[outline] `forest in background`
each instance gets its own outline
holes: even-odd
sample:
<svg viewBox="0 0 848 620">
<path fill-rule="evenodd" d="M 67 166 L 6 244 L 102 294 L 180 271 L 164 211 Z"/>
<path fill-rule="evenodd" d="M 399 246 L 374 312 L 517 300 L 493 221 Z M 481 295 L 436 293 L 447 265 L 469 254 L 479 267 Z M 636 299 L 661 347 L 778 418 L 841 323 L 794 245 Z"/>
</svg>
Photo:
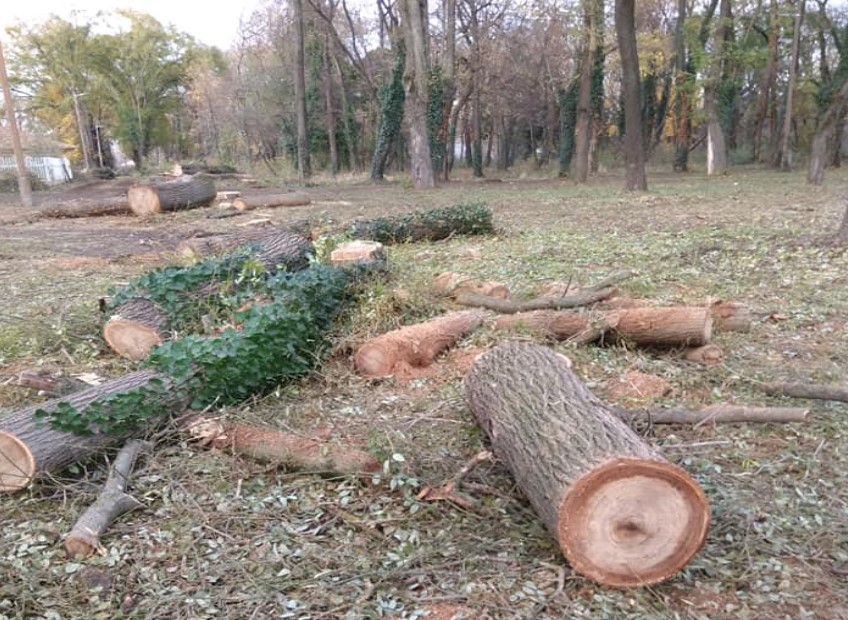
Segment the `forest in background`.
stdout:
<svg viewBox="0 0 848 620">
<path fill-rule="evenodd" d="M 374 6 L 342 0 L 293 0 L 267 2 L 241 23 L 237 40 L 226 51 L 203 45 L 146 14 L 124 11 L 16 26 L 7 31 L 10 70 L 22 125 L 31 131 L 51 131 L 59 140 L 76 146 L 75 160 L 84 168 L 113 167 L 109 142 L 116 140 L 142 171 L 188 160 L 265 169 L 269 174 L 306 178 L 315 173 L 369 173 L 374 180 L 393 170 L 409 171 L 416 187 L 430 186 L 462 165 L 478 177 L 525 162 L 584 182 L 588 175 L 624 159 L 644 158 L 654 166 L 682 172 L 691 169 L 690 155 L 703 147 L 708 174 L 723 174 L 729 165 L 756 162 L 787 169 L 804 161 L 810 183 L 822 183 L 825 167 L 840 165 L 848 91 L 848 18 L 844 7 L 825 0 L 662 0 L 605 2 L 601 0 L 445 0 L 428 6 L 426 0 L 377 0 Z M 639 132 L 626 132 L 626 126 L 639 124 Z"/>
</svg>

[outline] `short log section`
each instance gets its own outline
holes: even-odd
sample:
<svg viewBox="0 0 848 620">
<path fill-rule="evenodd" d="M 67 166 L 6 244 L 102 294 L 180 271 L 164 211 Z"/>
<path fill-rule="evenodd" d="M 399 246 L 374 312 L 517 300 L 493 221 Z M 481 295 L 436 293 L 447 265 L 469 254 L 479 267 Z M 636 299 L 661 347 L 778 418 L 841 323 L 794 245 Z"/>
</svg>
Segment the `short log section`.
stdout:
<svg viewBox="0 0 848 620">
<path fill-rule="evenodd" d="M 303 206 L 311 204 L 311 199 L 306 194 L 299 192 L 290 192 L 281 194 L 249 196 L 242 196 L 232 200 L 232 206 L 237 210 L 242 212 L 259 208 L 271 208 L 282 207 Z"/>
<path fill-rule="evenodd" d="M 610 407 L 598 399 L 570 369 L 568 360 L 547 348 L 527 343 L 509 342 L 496 347 L 477 360 L 465 380 L 466 398 L 476 419 L 490 439 L 496 455 L 504 463 L 577 572 L 604 585 L 623 588 L 643 586 L 663 581 L 685 566 L 703 545 L 709 525 L 709 505 L 699 485 L 683 470 L 665 460 L 620 420 Z"/>
<path fill-rule="evenodd" d="M 145 359 L 149 354 L 153 347 L 159 344 L 169 337 L 169 329 L 167 316 L 159 309 L 153 301 L 140 297 L 133 297 L 116 307 L 103 329 L 103 335 L 110 348 L 123 357 L 134 361 Z"/>
<path fill-rule="evenodd" d="M 213 180 L 207 176 L 181 177 L 175 180 L 134 185 L 127 190 L 127 200 L 129 207 L 133 213 L 139 216 L 147 216 L 164 212 L 208 206 L 213 202 L 216 197 L 217 193 Z"/>
</svg>

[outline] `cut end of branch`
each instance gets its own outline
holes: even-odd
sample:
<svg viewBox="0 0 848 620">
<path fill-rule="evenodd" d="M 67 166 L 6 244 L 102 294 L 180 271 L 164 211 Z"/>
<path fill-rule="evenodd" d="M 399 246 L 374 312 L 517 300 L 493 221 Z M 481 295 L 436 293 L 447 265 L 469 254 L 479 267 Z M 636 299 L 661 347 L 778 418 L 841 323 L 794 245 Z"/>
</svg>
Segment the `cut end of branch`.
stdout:
<svg viewBox="0 0 848 620">
<path fill-rule="evenodd" d="M 36 465 L 34 457 L 30 449 L 15 436 L 0 430 L 0 491 L 11 492 L 26 488 L 32 481 L 36 471 Z"/>
<path fill-rule="evenodd" d="M 105 325 L 103 331 L 104 338 L 111 348 L 121 356 L 134 361 L 145 359 L 153 348 L 162 342 L 161 334 L 155 329 L 138 322 L 124 319 L 110 319 Z"/>
<path fill-rule="evenodd" d="M 627 458 L 617 458 L 590 470 L 573 484 L 560 505 L 557 532 L 559 542 L 568 560 L 576 571 L 604 585 L 622 588 L 645 586 L 663 581 L 685 566 L 703 545 L 709 527 L 710 513 L 707 499 L 698 484 L 682 469 L 666 462 Z"/>
</svg>

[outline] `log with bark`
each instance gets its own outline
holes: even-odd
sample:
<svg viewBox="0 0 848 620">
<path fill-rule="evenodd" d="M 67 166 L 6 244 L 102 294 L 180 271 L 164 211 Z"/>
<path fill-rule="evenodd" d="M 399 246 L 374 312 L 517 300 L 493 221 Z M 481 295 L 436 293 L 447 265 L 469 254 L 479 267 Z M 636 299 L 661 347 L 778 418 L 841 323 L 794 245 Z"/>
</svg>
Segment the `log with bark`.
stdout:
<svg viewBox="0 0 848 620">
<path fill-rule="evenodd" d="M 628 343 L 641 345 L 676 346 L 702 346 L 710 341 L 712 330 L 712 318 L 709 308 L 676 306 L 661 308 L 639 308 L 593 313 L 562 312 L 554 310 L 539 310 L 498 317 L 493 323 L 494 329 L 517 329 L 524 328 L 561 340 L 574 338 L 579 341 L 590 341 L 609 335 Z"/>
<path fill-rule="evenodd" d="M 750 308 L 745 304 L 737 302 L 719 300 L 712 303 L 710 307 L 714 323 L 716 330 L 725 331 L 729 331 L 746 332 L 750 331 L 752 324 L 752 316 Z"/>
<path fill-rule="evenodd" d="M 91 217 L 115 215 L 127 215 L 132 213 L 125 194 L 111 197 L 79 199 L 52 203 L 48 206 L 40 209 L 38 215 L 42 218 L 70 218 Z"/>
<path fill-rule="evenodd" d="M 473 310 L 452 313 L 416 325 L 406 326 L 379 336 L 362 345 L 357 351 L 354 358 L 355 367 L 359 373 L 367 377 L 377 377 L 393 375 L 399 363 L 415 367 L 428 366 L 440 352 L 451 346 L 462 336 L 481 325 L 485 315 L 483 311 Z"/>
<path fill-rule="evenodd" d="M 709 525 L 709 505 L 699 485 L 682 469 L 668 462 L 619 419 L 612 408 L 595 397 L 569 367 L 566 359 L 549 349 L 532 344 L 511 342 L 497 346 L 477 360 L 465 380 L 466 396 L 474 416 L 491 441 L 496 456 L 505 464 L 545 525 L 555 537 L 574 570 L 602 584 L 617 587 L 637 587 L 663 581 L 682 569 L 703 545 Z"/>
<path fill-rule="evenodd" d="M 277 430 L 201 417 L 191 422 L 188 429 L 192 437 L 205 445 L 276 466 L 308 473 L 335 475 L 368 475 L 379 472 L 381 463 L 371 454 L 344 444 L 334 444 Z"/>
<path fill-rule="evenodd" d="M 70 557 L 89 557 L 101 548 L 100 538 L 109 526 L 119 517 L 129 511 L 142 506 L 140 502 L 126 492 L 128 481 L 138 457 L 152 449 L 153 442 L 130 439 L 121 449 L 116 456 L 108 477 L 96 501 L 78 518 L 64 542 L 64 546 Z"/>
<path fill-rule="evenodd" d="M 829 386 L 825 385 L 808 383 L 767 383 L 763 384 L 754 384 L 757 388 L 770 395 L 775 396 L 783 396 L 799 398 L 848 402 L 848 387 Z"/>
<path fill-rule="evenodd" d="M 242 212 L 259 208 L 289 207 L 296 206 L 303 206 L 311 204 L 311 200 L 309 196 L 301 192 L 289 192 L 289 193 L 265 195 L 243 196 L 236 198 L 232 201 L 232 206 L 237 210 Z"/>
<path fill-rule="evenodd" d="M 147 357 L 153 347 L 168 339 L 171 335 L 171 328 L 179 325 L 185 327 L 193 322 L 185 313 L 185 309 L 198 307 L 220 294 L 222 282 L 231 287 L 236 280 L 230 270 L 224 269 L 198 285 L 195 289 L 181 292 L 186 303 L 178 306 L 184 310 L 169 313 L 165 311 L 163 302 L 174 294 L 170 289 L 158 291 L 142 290 L 116 305 L 107 304 L 108 316 L 103 329 L 104 339 L 117 354 L 132 360 L 139 360 Z M 307 266 L 311 244 L 301 236 L 278 229 L 270 229 L 261 236 L 252 238 L 250 246 L 256 250 L 250 255 L 264 266 L 268 273 L 273 273 L 280 269 L 284 271 L 293 271 Z M 180 269 L 171 266 L 172 271 Z"/>
<path fill-rule="evenodd" d="M 489 234 L 494 232 L 491 209 L 483 203 L 473 203 L 410 213 L 397 216 L 390 216 L 354 222 L 348 231 L 356 238 L 378 241 L 385 244 L 425 241 L 436 241 L 458 235 L 470 235 Z"/>
<path fill-rule="evenodd" d="M 78 411 L 80 418 L 85 420 L 86 410 L 91 404 L 118 395 L 138 390 L 156 383 L 164 388 L 157 390 L 161 397 L 157 403 L 161 410 L 161 416 L 150 420 L 149 425 L 157 425 L 169 412 L 180 411 L 187 402 L 175 393 L 169 392 L 170 378 L 150 370 L 145 370 L 132 373 L 97 386 L 93 386 L 69 396 L 54 399 L 18 410 L 0 418 L 0 491 L 11 491 L 26 488 L 38 474 L 57 473 L 74 463 L 123 442 L 128 435 L 98 432 L 94 428 L 92 434 L 82 436 L 54 429 L 50 424 L 37 418 L 35 413 L 40 410 L 51 412 L 69 405 Z M 145 427 L 138 427 L 137 434 L 145 432 Z"/>
<path fill-rule="evenodd" d="M 509 291 L 506 285 L 502 283 L 493 281 L 478 281 L 466 276 L 452 272 L 444 272 L 436 276 L 434 283 L 434 289 L 438 294 L 455 298 L 457 296 L 466 293 L 476 294 L 494 298 L 505 299 L 509 298 Z"/>
<path fill-rule="evenodd" d="M 258 228 L 231 233 L 191 237 L 180 242 L 177 247 L 177 253 L 188 258 L 198 259 L 207 256 L 227 253 L 239 247 L 251 244 L 261 245 L 266 239 L 283 234 L 293 234 L 308 240 L 310 236 L 310 223 L 306 221 L 301 221 L 287 227 L 263 226 Z"/>
<path fill-rule="evenodd" d="M 205 176 L 183 177 L 169 181 L 157 181 L 131 186 L 127 192 L 127 202 L 132 212 L 139 216 L 147 216 L 164 212 L 209 206 L 214 200 L 217 193 L 213 180 Z"/>
<path fill-rule="evenodd" d="M 740 406 L 728 404 L 718 404 L 705 407 L 700 410 L 689 410 L 675 409 L 644 411 L 636 411 L 613 406 L 612 411 L 628 423 L 643 422 L 654 424 L 692 424 L 697 426 L 705 424 L 764 423 L 782 423 L 805 422 L 809 420 L 810 410 L 804 408 L 760 407 Z"/>
</svg>

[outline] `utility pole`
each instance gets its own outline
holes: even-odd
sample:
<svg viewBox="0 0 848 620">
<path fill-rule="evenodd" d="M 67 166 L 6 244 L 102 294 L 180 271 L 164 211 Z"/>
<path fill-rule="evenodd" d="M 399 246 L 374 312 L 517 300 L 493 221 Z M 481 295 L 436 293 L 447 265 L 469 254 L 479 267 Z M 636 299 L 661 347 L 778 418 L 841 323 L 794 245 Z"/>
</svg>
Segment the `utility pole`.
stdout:
<svg viewBox="0 0 848 620">
<path fill-rule="evenodd" d="M 91 164 L 87 142 L 88 142 L 88 133 L 83 126 L 82 121 L 82 117 L 78 101 L 78 98 L 86 95 L 88 93 L 77 93 L 75 89 L 72 95 L 74 104 L 74 109 L 78 127 L 83 158 L 84 168 L 87 172 L 91 168 Z"/>
<path fill-rule="evenodd" d="M 18 184 L 21 202 L 26 207 L 32 207 L 33 203 L 31 187 L 26 167 L 20 136 L 14 111 L 12 96 L 7 73 L 2 45 L 0 40 L 0 80 L 2 86 L 7 118 L 11 135 L 17 170 Z"/>
</svg>

